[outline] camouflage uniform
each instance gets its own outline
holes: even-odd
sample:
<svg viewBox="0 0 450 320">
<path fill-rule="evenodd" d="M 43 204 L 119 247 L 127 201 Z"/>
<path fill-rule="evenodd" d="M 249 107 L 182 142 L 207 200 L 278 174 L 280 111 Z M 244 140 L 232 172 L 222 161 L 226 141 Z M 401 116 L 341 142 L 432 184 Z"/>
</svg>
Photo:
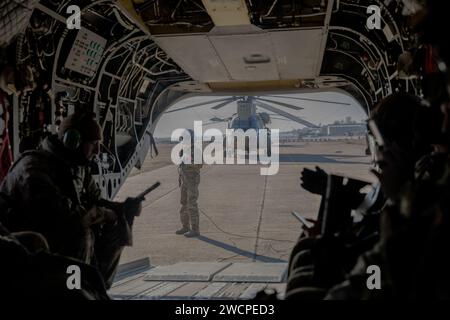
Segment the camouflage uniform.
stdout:
<svg viewBox="0 0 450 320">
<path fill-rule="evenodd" d="M 201 164 L 181 164 L 179 167 L 180 180 L 181 188 L 181 204 L 180 217 L 183 228 L 190 229 L 194 231 L 199 232 L 199 212 L 198 208 L 197 201 L 199 194 L 198 188 L 200 181 L 200 170 L 202 166 Z"/>
<path fill-rule="evenodd" d="M 123 248 L 127 243 L 126 238 L 130 231 L 131 226 L 126 223 L 124 215 L 117 214 L 118 219 L 116 223 L 97 223 L 104 218 L 105 211 L 97 206 L 101 201 L 108 202 L 100 197 L 101 192 L 90 173 L 86 162 L 75 162 L 58 139 L 54 136 L 44 139 L 41 150 L 26 152 L 17 160 L 0 187 L 0 192 L 6 196 L 10 203 L 8 211 L 0 209 L 0 221 L 10 232 L 25 231 L 33 231 L 41 233 L 48 242 L 51 252 L 74 258 L 99 268 L 107 287 L 111 286 Z"/>
</svg>

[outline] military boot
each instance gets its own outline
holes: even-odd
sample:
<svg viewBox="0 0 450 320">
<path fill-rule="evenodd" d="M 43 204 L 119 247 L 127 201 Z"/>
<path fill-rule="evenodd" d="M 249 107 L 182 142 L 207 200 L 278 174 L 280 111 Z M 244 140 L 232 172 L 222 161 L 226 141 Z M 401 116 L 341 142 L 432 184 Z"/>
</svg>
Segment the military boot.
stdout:
<svg viewBox="0 0 450 320">
<path fill-rule="evenodd" d="M 186 236 L 184 237 L 191 238 L 200 236 L 199 228 L 194 226 L 192 226 L 191 230 L 183 235 Z"/>
<path fill-rule="evenodd" d="M 200 235 L 199 231 L 190 230 L 190 231 L 184 234 L 185 237 L 190 238 L 196 237 L 200 236 Z"/>
<path fill-rule="evenodd" d="M 190 231 L 191 230 L 187 227 L 183 226 L 183 227 L 175 232 L 176 234 L 181 235 L 186 233 Z"/>
</svg>

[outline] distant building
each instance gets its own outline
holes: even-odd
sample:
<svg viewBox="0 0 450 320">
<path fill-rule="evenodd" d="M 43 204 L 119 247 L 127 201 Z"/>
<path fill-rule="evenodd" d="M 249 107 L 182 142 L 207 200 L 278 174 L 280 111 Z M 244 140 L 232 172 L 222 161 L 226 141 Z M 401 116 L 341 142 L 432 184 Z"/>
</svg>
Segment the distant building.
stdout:
<svg viewBox="0 0 450 320">
<path fill-rule="evenodd" d="M 279 142 L 281 143 L 297 141 L 299 140 L 299 133 L 296 131 L 291 131 L 289 132 L 280 132 L 279 135 Z"/>
<path fill-rule="evenodd" d="M 321 127 L 321 134 L 327 136 L 358 136 L 365 135 L 367 131 L 366 124 L 360 123 L 356 123 L 354 124 L 338 124 L 326 125 Z"/>
</svg>

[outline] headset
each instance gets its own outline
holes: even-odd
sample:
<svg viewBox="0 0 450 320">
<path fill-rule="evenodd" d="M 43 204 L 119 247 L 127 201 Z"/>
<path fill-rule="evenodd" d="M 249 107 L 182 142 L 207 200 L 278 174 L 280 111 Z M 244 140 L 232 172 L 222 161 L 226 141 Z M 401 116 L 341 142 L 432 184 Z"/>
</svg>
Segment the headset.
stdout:
<svg viewBox="0 0 450 320">
<path fill-rule="evenodd" d="M 71 150 L 75 150 L 79 148 L 82 143 L 82 136 L 79 129 L 78 129 L 80 125 L 81 124 L 86 120 L 91 118 L 95 119 L 96 114 L 92 112 L 90 113 L 86 113 L 82 114 L 77 118 L 75 120 L 73 126 L 68 128 L 64 133 L 62 141 L 65 147 Z"/>
<path fill-rule="evenodd" d="M 63 143 L 65 147 L 71 150 L 75 150 L 79 148 L 81 144 L 82 138 L 81 140 L 81 135 L 78 129 L 73 128 L 65 131 L 63 138 Z"/>
</svg>

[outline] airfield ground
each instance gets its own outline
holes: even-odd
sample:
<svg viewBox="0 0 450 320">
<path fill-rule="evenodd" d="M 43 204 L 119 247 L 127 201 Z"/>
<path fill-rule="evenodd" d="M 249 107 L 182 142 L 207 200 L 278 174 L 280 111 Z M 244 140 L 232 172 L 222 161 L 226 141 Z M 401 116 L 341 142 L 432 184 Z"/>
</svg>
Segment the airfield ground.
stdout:
<svg viewBox="0 0 450 320">
<path fill-rule="evenodd" d="M 134 170 L 115 199 L 121 200 L 139 193 L 158 179 L 163 185 L 148 196 L 143 205 L 143 213 L 135 220 L 134 235 L 134 246 L 125 249 L 120 263 L 124 263 L 149 256 L 151 265 L 169 265 L 179 262 L 286 262 L 299 234 L 300 224 L 291 213 L 292 209 L 307 217 L 314 218 L 317 214 L 320 198 L 302 189 L 299 180 L 301 170 L 305 167 L 312 168 L 317 165 L 328 171 L 371 181 L 375 178 L 369 173 L 371 159 L 365 155 L 365 139 L 356 140 L 317 142 L 296 142 L 280 146 L 280 168 L 278 174 L 271 176 L 263 176 L 259 174 L 260 165 L 218 165 L 204 166 L 201 172 L 200 194 L 199 198 L 201 238 L 188 239 L 173 233 L 180 227 L 179 216 L 179 207 L 180 191 L 178 184 L 177 167 L 171 163 L 170 156 L 171 145 L 159 145 L 160 155 L 152 160 L 149 156 L 140 171 Z"/>
</svg>

